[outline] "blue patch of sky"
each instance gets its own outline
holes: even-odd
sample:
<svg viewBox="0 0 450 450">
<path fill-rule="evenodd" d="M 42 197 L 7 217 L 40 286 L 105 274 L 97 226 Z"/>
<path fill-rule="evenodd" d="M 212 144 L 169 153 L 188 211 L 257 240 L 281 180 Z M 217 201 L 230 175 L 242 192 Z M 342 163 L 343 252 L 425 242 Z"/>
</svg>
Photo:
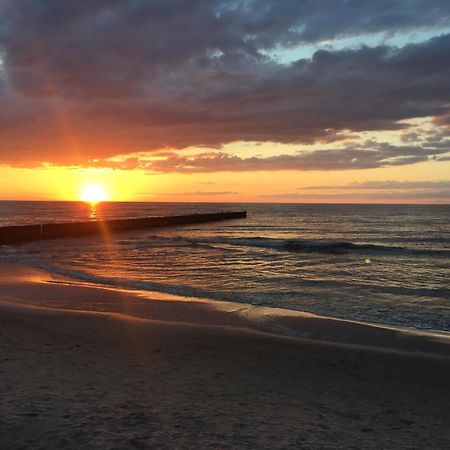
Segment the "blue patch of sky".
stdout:
<svg viewBox="0 0 450 450">
<path fill-rule="evenodd" d="M 370 34 L 364 34 L 356 36 L 337 38 L 333 40 L 328 40 L 312 44 L 302 44 L 294 47 L 284 48 L 277 48 L 261 52 L 282 64 L 288 64 L 301 59 L 309 59 L 319 50 L 337 51 L 345 49 L 356 49 L 363 46 L 374 47 L 384 45 L 395 47 L 402 47 L 409 44 L 424 42 L 434 37 L 450 33 L 450 27 L 438 29 L 428 29 L 416 30 L 412 32 L 400 32 L 394 33 L 390 32 L 386 32 Z"/>
</svg>

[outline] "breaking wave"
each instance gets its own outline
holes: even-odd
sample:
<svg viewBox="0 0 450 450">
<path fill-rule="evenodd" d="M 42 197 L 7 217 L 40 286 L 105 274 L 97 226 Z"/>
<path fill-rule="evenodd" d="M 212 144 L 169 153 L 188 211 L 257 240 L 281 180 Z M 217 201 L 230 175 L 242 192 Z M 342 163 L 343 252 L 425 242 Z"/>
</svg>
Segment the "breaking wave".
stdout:
<svg viewBox="0 0 450 450">
<path fill-rule="evenodd" d="M 179 236 L 173 237 L 156 236 L 149 236 L 145 243 L 141 242 L 140 245 L 157 246 L 161 245 L 180 246 L 184 246 L 188 245 L 197 246 L 213 246 L 221 245 L 245 247 L 253 247 L 300 253 L 318 253 L 339 254 L 352 253 L 375 254 L 419 254 L 425 256 L 450 256 L 450 250 L 442 249 L 418 248 L 362 243 L 356 243 L 349 241 L 337 241 L 317 239 L 318 240 L 304 239 L 282 239 L 261 237 L 239 238 L 234 238 L 222 236 L 191 239 Z"/>
</svg>

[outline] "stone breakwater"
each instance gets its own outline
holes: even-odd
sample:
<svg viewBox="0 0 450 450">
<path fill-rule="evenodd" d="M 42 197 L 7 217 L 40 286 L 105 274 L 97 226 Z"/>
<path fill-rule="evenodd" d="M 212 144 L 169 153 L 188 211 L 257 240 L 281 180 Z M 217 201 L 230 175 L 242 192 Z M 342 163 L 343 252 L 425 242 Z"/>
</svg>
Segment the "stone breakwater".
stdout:
<svg viewBox="0 0 450 450">
<path fill-rule="evenodd" d="M 226 220 L 235 219 L 246 218 L 246 211 L 239 211 L 235 212 L 223 212 L 172 216 L 158 217 L 150 217 L 78 222 L 56 223 L 48 223 L 32 225 L 14 226 L 0 227 L 0 245 L 4 245 L 48 239 L 54 239 L 95 234 L 107 234 L 116 232 L 150 228 L 165 227 Z"/>
</svg>

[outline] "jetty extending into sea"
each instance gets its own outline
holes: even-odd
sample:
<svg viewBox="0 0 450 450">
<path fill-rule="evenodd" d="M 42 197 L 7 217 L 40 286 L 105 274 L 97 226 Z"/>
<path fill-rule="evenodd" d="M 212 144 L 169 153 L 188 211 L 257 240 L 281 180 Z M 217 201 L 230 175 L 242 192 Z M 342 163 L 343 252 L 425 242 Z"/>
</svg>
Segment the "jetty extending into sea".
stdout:
<svg viewBox="0 0 450 450">
<path fill-rule="evenodd" d="M 107 234 L 116 232 L 150 228 L 154 228 L 220 221 L 235 219 L 246 218 L 247 214 L 245 210 L 235 212 L 223 212 L 171 216 L 118 219 L 77 222 L 49 223 L 30 225 L 0 227 L 0 245 L 4 245 L 41 240 L 75 237 L 80 236 L 98 234 Z"/>
</svg>

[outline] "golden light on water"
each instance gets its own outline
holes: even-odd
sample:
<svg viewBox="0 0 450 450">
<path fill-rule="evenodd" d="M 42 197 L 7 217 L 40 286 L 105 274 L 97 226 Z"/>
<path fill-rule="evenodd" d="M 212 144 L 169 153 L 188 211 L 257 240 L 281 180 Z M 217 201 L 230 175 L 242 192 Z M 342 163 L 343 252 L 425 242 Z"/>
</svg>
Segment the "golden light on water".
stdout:
<svg viewBox="0 0 450 450">
<path fill-rule="evenodd" d="M 100 184 L 88 184 L 82 188 L 82 192 L 80 196 L 81 200 L 89 203 L 94 204 L 108 200 L 108 196 L 104 186 Z"/>
</svg>

